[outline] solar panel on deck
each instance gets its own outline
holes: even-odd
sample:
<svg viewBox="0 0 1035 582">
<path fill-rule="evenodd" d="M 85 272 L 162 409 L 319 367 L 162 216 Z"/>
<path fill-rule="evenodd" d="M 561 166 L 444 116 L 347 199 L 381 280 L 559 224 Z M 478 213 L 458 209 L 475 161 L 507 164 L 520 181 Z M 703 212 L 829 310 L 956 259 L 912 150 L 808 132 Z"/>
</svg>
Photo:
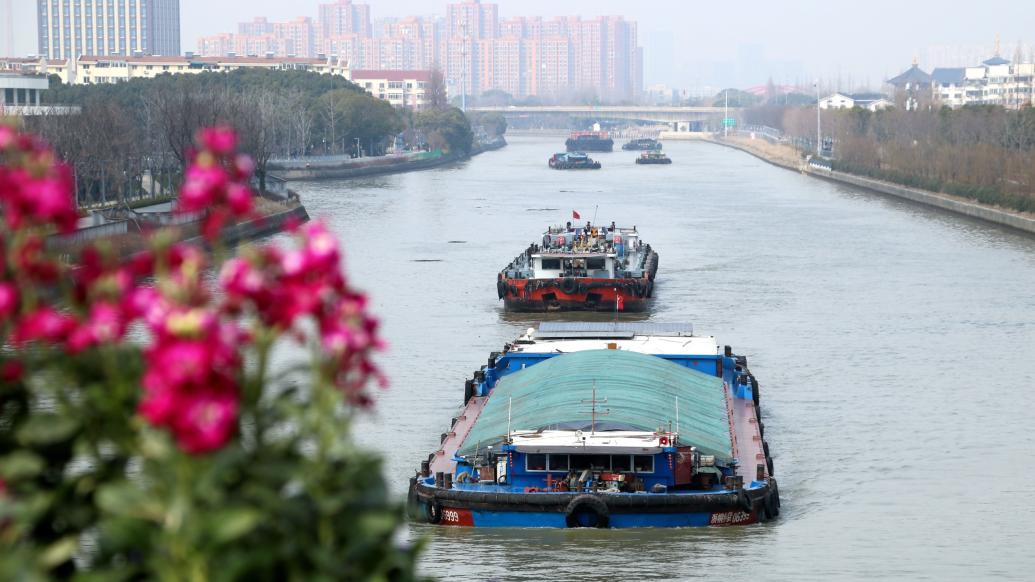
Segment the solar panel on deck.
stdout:
<svg viewBox="0 0 1035 582">
<path fill-rule="evenodd" d="M 593 337 L 624 338 L 629 336 L 623 335 L 609 335 L 612 334 L 629 334 L 663 336 L 693 336 L 693 324 L 686 323 L 642 322 L 545 322 L 540 324 L 536 338 L 580 338 Z"/>
</svg>

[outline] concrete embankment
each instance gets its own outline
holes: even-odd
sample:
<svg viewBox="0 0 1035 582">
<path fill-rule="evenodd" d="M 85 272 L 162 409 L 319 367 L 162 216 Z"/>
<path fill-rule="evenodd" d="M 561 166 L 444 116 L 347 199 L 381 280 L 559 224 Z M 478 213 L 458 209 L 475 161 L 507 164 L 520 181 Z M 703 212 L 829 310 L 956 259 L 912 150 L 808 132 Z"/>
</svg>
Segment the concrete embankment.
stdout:
<svg viewBox="0 0 1035 582">
<path fill-rule="evenodd" d="M 283 180 L 294 181 L 345 179 L 426 170 L 463 161 L 484 152 L 500 149 L 506 145 L 506 141 L 501 138 L 497 141 L 476 145 L 468 155 L 431 152 L 355 159 L 339 158 L 316 158 L 296 160 L 270 161 L 267 171 Z"/>
<path fill-rule="evenodd" d="M 904 186 L 876 179 L 831 170 L 807 164 L 797 156 L 797 152 L 788 146 L 771 144 L 762 139 L 750 140 L 741 138 L 713 139 L 707 141 L 740 150 L 769 163 L 789 170 L 798 171 L 817 178 L 849 185 L 935 207 L 952 212 L 1035 234 L 1035 215 L 1008 210 L 967 200 L 963 198 Z"/>
</svg>

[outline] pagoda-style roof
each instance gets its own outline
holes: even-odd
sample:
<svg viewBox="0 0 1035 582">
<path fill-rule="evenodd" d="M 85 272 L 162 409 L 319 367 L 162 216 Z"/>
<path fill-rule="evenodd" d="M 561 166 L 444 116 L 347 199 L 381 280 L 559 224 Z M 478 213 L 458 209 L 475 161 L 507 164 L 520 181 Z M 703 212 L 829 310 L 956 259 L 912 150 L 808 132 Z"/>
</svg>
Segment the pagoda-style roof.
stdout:
<svg viewBox="0 0 1035 582">
<path fill-rule="evenodd" d="M 910 69 L 895 77 L 886 81 L 890 84 L 896 87 L 902 87 L 908 84 L 918 85 L 929 84 L 932 79 L 931 75 L 919 68 L 919 65 L 913 64 Z"/>
<path fill-rule="evenodd" d="M 1001 56 L 997 54 L 991 58 L 982 62 L 983 65 L 988 66 L 1009 65 L 1010 61 L 1001 57 Z"/>
</svg>

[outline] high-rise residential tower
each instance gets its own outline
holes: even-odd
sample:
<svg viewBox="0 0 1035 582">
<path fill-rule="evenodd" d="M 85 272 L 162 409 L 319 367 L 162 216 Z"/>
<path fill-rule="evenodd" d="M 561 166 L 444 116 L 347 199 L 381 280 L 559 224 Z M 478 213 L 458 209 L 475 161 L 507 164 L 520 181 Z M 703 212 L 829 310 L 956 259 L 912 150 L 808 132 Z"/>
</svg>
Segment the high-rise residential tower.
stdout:
<svg viewBox="0 0 1035 582">
<path fill-rule="evenodd" d="M 107 56 L 115 55 L 130 56 L 137 54 L 170 56 L 180 54 L 180 0 L 37 0 L 38 22 L 38 45 L 40 55 L 53 59 L 76 58 L 82 55 Z"/>
</svg>

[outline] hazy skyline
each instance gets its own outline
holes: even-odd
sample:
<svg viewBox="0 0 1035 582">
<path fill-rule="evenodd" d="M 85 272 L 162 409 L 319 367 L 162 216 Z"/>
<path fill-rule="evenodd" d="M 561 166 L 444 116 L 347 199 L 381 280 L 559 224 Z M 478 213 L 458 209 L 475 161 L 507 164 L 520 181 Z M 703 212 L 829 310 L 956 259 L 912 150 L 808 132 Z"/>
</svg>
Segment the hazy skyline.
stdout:
<svg viewBox="0 0 1035 582">
<path fill-rule="evenodd" d="M 764 83 L 770 75 L 778 85 L 820 77 L 831 87 L 839 82 L 844 90 L 867 84 L 877 87 L 881 80 L 900 72 L 917 56 L 925 68 L 976 64 L 975 59 L 991 56 L 996 35 L 1001 35 L 1003 56 L 1012 58 L 1019 40 L 1025 42 L 1024 57 L 1028 59 L 1035 40 L 1035 12 L 1027 2 L 1011 1 L 984 10 L 950 11 L 946 3 L 923 0 L 911 2 L 880 0 L 850 6 L 818 0 L 800 0 L 792 4 L 750 1 L 740 5 L 713 3 L 697 6 L 687 2 L 631 2 L 627 0 L 575 0 L 564 3 L 544 0 L 499 0 L 500 17 L 576 15 L 584 16 L 619 15 L 638 21 L 640 42 L 645 52 L 645 86 L 662 82 L 674 88 L 732 85 L 744 87 Z M 199 36 L 235 31 L 237 23 L 262 15 L 278 21 L 299 16 L 315 17 L 320 0 L 181 0 L 183 51 L 194 51 Z M 37 52 L 35 0 L 14 0 L 15 54 L 23 56 Z M 369 0 L 373 19 L 411 15 L 444 14 L 447 1 Z M 0 35 L 7 30 L 0 22 Z"/>
</svg>

